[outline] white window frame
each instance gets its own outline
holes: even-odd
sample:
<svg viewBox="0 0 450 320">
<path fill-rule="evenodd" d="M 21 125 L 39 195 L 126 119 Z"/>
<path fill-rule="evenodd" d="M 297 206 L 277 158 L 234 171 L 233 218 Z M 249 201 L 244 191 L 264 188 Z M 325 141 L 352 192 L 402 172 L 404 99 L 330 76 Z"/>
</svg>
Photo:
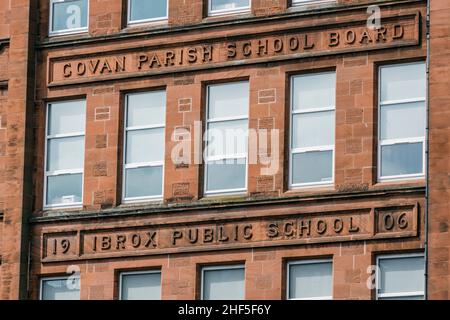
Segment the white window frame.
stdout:
<svg viewBox="0 0 450 320">
<path fill-rule="evenodd" d="M 134 94 L 163 91 L 167 97 L 167 90 L 153 90 L 149 91 L 127 93 L 125 96 L 124 135 L 124 147 L 122 163 L 123 167 L 122 178 L 122 202 L 125 204 L 131 203 L 154 202 L 158 202 L 163 200 L 165 181 L 164 177 L 165 167 L 165 156 L 166 142 L 164 138 L 163 149 L 164 147 L 163 155 L 164 153 L 163 160 L 159 161 L 126 164 L 127 144 L 127 133 L 130 131 L 138 131 L 152 129 L 164 129 L 163 136 L 165 137 L 166 130 L 166 123 L 142 126 L 127 127 L 128 119 L 128 97 Z M 159 167 L 162 166 L 162 190 L 161 195 L 138 197 L 134 197 L 126 198 L 126 169 L 133 169 L 151 167 Z M 164 113 L 166 122 L 167 108 L 167 98 Z"/>
<path fill-rule="evenodd" d="M 127 25 L 135 25 L 148 23 L 155 22 L 164 21 L 168 20 L 169 10 L 169 6 L 170 0 L 166 0 L 166 15 L 162 17 L 151 18 L 138 20 L 131 20 L 131 1 L 133 0 L 127 0 Z"/>
<path fill-rule="evenodd" d="M 328 72 L 311 73 L 292 75 L 290 81 L 290 124 L 289 147 L 290 151 L 289 158 L 289 185 L 290 189 L 318 188 L 323 187 L 333 186 L 335 182 L 335 145 L 336 144 L 301 148 L 293 148 L 292 144 L 294 140 L 293 138 L 294 132 L 293 127 L 295 115 L 304 114 L 309 114 L 325 112 L 334 111 L 334 124 L 336 130 L 336 105 L 322 108 L 317 108 L 300 110 L 294 110 L 294 78 L 316 75 L 327 74 L 336 74 L 336 71 L 326 71 Z M 293 163 L 294 155 L 297 154 L 312 152 L 323 152 L 326 151 L 332 151 L 332 174 L 331 181 L 304 183 L 293 183 Z M 336 141 L 336 133 L 333 140 Z M 335 85 L 335 93 L 336 91 L 336 83 Z"/>
<path fill-rule="evenodd" d="M 228 270 L 243 269 L 244 271 L 244 299 L 246 296 L 245 288 L 246 278 L 246 271 L 245 264 L 239 264 L 233 265 L 226 265 L 206 266 L 202 266 L 201 269 L 200 293 L 200 299 L 205 301 L 204 296 L 204 283 L 205 285 L 204 279 L 205 279 L 204 275 L 205 271 L 219 271 Z"/>
<path fill-rule="evenodd" d="M 381 88 L 382 83 L 381 74 L 383 68 L 420 64 L 425 62 L 421 61 L 420 62 L 402 63 L 383 65 L 378 67 L 378 136 L 377 159 L 377 178 L 379 182 L 385 182 L 403 180 L 412 180 L 424 178 L 426 169 L 426 146 L 425 135 L 422 137 L 416 137 L 397 139 L 389 139 L 381 140 L 381 111 L 382 107 L 387 107 L 391 105 L 395 105 L 413 103 L 424 103 L 424 108 L 426 108 L 427 102 L 427 97 L 410 99 L 392 100 L 381 102 Z M 423 150 L 422 153 L 422 173 L 386 176 L 382 176 L 382 155 L 381 151 L 383 146 L 392 146 L 398 144 L 407 144 L 405 143 L 411 144 L 418 143 L 422 143 Z M 428 121 L 425 118 L 425 123 Z"/>
<path fill-rule="evenodd" d="M 251 4 L 252 0 L 249 0 L 249 4 L 248 6 L 231 9 L 213 10 L 212 9 L 212 1 L 214 0 L 208 0 L 208 16 L 213 16 L 228 15 L 242 13 L 250 12 L 251 10 Z"/>
<path fill-rule="evenodd" d="M 52 104 L 60 102 L 76 102 L 78 101 L 86 103 L 86 99 L 75 99 L 77 100 L 56 101 L 47 103 L 46 112 L 45 138 L 44 179 L 44 192 L 43 197 L 44 209 L 51 209 L 74 208 L 81 208 L 83 204 L 84 196 L 84 168 L 63 170 L 59 170 L 51 172 L 47 171 L 48 161 L 48 142 L 52 139 L 65 138 L 84 137 L 83 142 L 85 146 L 86 140 L 86 122 L 85 125 L 85 130 L 81 132 L 76 132 L 65 134 L 61 134 L 49 135 L 49 117 L 50 115 L 49 108 Z M 47 203 L 47 191 L 48 177 L 63 175 L 74 175 L 77 174 L 82 174 L 81 195 L 81 201 L 79 202 L 67 204 L 51 204 L 53 205 Z M 83 159 L 83 164 L 85 163 L 85 159 Z"/>
<path fill-rule="evenodd" d="M 334 275 L 333 260 L 331 259 L 311 259 L 307 260 L 300 260 L 288 261 L 286 265 L 286 299 L 289 300 L 333 300 L 333 296 L 309 297 L 311 298 L 289 298 L 290 296 L 290 268 L 291 266 L 300 265 L 304 265 L 324 263 L 331 263 L 332 267 L 332 287 L 334 287 Z"/>
<path fill-rule="evenodd" d="M 63 280 L 69 280 L 70 276 L 58 276 L 56 277 L 41 277 L 39 283 L 40 283 L 39 294 L 39 300 L 43 301 L 43 285 L 44 281 L 48 281 Z M 76 277 L 78 278 L 81 287 L 81 276 Z M 79 290 L 80 292 L 80 296 L 81 294 L 81 290 Z"/>
<path fill-rule="evenodd" d="M 123 288 L 123 276 L 132 275 L 138 275 L 155 274 L 159 274 L 161 275 L 161 279 L 160 288 L 161 292 L 160 293 L 162 298 L 162 271 L 160 270 L 155 269 L 155 270 L 135 271 L 124 271 L 119 273 L 119 300 L 123 300 L 122 296 Z"/>
<path fill-rule="evenodd" d="M 329 3 L 336 2 L 336 0 L 309 0 L 303 1 L 295 0 L 291 0 L 291 7 L 300 7 L 308 5 L 315 4 Z"/>
<path fill-rule="evenodd" d="M 68 35 L 88 32 L 89 28 L 90 1 L 86 0 L 87 2 L 87 16 L 86 27 L 77 28 L 60 30 L 56 31 L 53 30 L 53 5 L 56 3 L 66 2 L 63 0 L 50 0 L 49 7 L 49 36 Z"/>
<path fill-rule="evenodd" d="M 379 266 L 379 261 L 385 259 L 402 259 L 420 257 L 425 258 L 423 253 L 411 253 L 409 254 L 390 254 L 380 255 L 376 257 L 376 281 L 375 279 L 376 286 L 375 290 L 376 294 L 376 300 L 379 300 L 379 298 L 395 298 L 410 297 L 425 296 L 425 291 L 411 292 L 392 293 L 388 293 L 380 294 L 379 292 L 380 288 L 381 274 L 381 270 Z M 425 264 L 424 265 L 424 274 L 423 278 L 424 284 L 424 289 L 426 285 L 425 274 Z M 424 263 L 426 262 L 424 258 Z"/>
<path fill-rule="evenodd" d="M 243 153 L 230 155 L 226 155 L 210 156 L 205 152 L 204 177 L 204 194 L 206 197 L 210 196 L 225 195 L 233 195 L 246 194 L 248 187 L 248 165 L 248 141 L 247 144 L 247 153 Z M 230 159 L 238 160 L 245 159 L 246 164 L 245 181 L 245 185 L 243 188 L 227 189 L 223 189 L 211 191 L 207 191 L 208 162 L 215 161 L 226 160 Z M 208 85 L 206 91 L 206 130 L 209 130 L 209 124 L 222 122 L 243 120 L 247 120 L 247 129 L 248 131 L 250 105 L 247 106 L 247 116 L 222 117 L 218 118 L 209 119 L 209 103 L 210 105 L 209 95 L 210 87 L 223 84 L 248 83 L 250 86 L 250 83 L 247 79 L 246 81 L 226 82 L 225 83 L 213 84 Z M 250 95 L 250 91 L 248 94 Z"/>
</svg>

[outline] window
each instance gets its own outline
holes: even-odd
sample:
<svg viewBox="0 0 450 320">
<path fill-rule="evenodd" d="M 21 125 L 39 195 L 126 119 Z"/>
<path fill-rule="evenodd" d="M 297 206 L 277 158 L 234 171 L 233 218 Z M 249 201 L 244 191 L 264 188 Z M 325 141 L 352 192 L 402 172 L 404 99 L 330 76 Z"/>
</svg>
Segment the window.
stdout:
<svg viewBox="0 0 450 320">
<path fill-rule="evenodd" d="M 248 113 L 249 99 L 249 82 L 237 82 L 235 83 L 212 85 L 208 86 L 207 101 L 208 101 L 207 114 L 207 139 L 205 155 L 206 160 L 205 171 L 205 193 L 209 194 L 242 192 L 246 190 L 247 180 Z"/>
<path fill-rule="evenodd" d="M 378 174 L 379 180 L 388 180 L 423 177 L 425 170 L 425 143 L 426 111 L 425 107 L 426 95 L 426 77 L 425 62 L 380 67 L 379 100 L 379 113 Z"/>
<path fill-rule="evenodd" d="M 148 22 L 153 21 L 164 20 L 168 18 L 168 0 L 128 0 L 128 24 Z"/>
<path fill-rule="evenodd" d="M 425 276 L 424 266 L 425 268 L 425 261 L 422 254 L 412 254 L 408 255 L 389 255 L 377 257 L 377 300 L 420 300 L 424 299 Z"/>
<path fill-rule="evenodd" d="M 307 300 L 328 300 L 332 299 L 333 284 L 332 267 L 332 262 L 329 260 L 312 260 L 308 261 L 298 261 L 288 262 L 287 267 L 287 293 L 286 295 L 288 299 Z"/>
<path fill-rule="evenodd" d="M 165 127 L 166 95 L 165 91 L 154 91 L 152 92 L 128 94 L 126 97 L 126 117 L 124 169 L 124 180 L 123 197 L 125 201 L 143 201 L 151 199 L 161 199 L 163 190 L 163 174 L 165 147 Z"/>
<path fill-rule="evenodd" d="M 201 287 L 201 300 L 245 300 L 245 267 L 242 265 L 236 265 L 234 266 L 226 266 L 204 267 L 202 269 L 202 273 L 201 278 L 202 282 Z"/>
<path fill-rule="evenodd" d="M 334 2 L 337 0 L 292 0 L 292 6 L 299 6 L 308 4 L 312 4 L 328 2 Z"/>
<path fill-rule="evenodd" d="M 209 15 L 217 15 L 241 12 L 250 11 L 251 5 L 251 0 L 209 0 L 209 12 L 208 10 Z"/>
<path fill-rule="evenodd" d="M 50 35 L 65 34 L 83 32 L 88 31 L 88 7 L 89 5 L 88 0 L 50 0 Z"/>
<path fill-rule="evenodd" d="M 292 77 L 291 84 L 292 91 L 291 96 L 291 136 L 290 183 L 291 187 L 297 187 L 332 184 L 334 179 L 335 109 L 335 99 L 336 95 L 335 90 L 336 76 L 334 72 L 329 72 L 325 73 L 301 75 Z"/>
<path fill-rule="evenodd" d="M 120 296 L 120 300 L 161 300 L 161 271 L 148 271 L 146 272 L 122 272 L 120 275 L 120 290 L 119 288 Z"/>
<path fill-rule="evenodd" d="M 80 277 L 58 277 L 56 278 L 45 278 L 41 279 L 40 300 L 80 300 Z"/>
<path fill-rule="evenodd" d="M 45 191 L 44 190 L 45 207 L 59 207 L 82 206 L 82 198 L 84 163 L 85 133 L 85 113 L 86 105 L 84 100 L 78 100 L 72 101 L 49 103 L 47 107 L 46 148 Z"/>
</svg>

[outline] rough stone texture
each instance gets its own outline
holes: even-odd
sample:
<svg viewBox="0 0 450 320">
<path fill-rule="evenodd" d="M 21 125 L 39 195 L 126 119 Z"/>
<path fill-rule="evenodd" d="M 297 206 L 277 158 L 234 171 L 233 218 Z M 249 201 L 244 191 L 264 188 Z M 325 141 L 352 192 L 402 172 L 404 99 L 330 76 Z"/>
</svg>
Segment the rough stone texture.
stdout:
<svg viewBox="0 0 450 320">
<path fill-rule="evenodd" d="M 261 31 L 270 33 L 275 28 L 298 28 L 366 18 L 365 5 L 388 1 L 340 0 L 332 4 L 309 5 L 301 8 L 288 8 L 288 0 L 253 0 L 251 12 L 238 16 L 206 17 L 205 1 L 170 0 L 168 21 L 152 25 L 126 26 L 126 0 L 90 0 L 89 34 L 58 38 L 48 38 L 48 0 L 38 0 L 38 9 L 30 6 L 31 1 L 0 0 L 0 40 L 10 38 L 9 45 L 0 45 L 0 216 L 0 299 L 38 298 L 40 277 L 65 274 L 70 265 L 81 268 L 81 299 L 112 299 L 118 297 L 118 272 L 122 270 L 162 269 L 162 299 L 194 299 L 199 297 L 198 271 L 201 265 L 228 262 L 246 263 L 246 299 L 285 299 L 285 261 L 302 258 L 332 257 L 334 280 L 333 297 L 337 299 L 371 299 L 375 293 L 366 286 L 367 270 L 378 253 L 424 251 L 424 234 L 425 180 L 378 184 L 376 177 L 377 124 L 377 65 L 384 63 L 426 59 L 425 27 L 418 46 L 361 52 L 182 73 L 167 73 L 163 75 L 48 88 L 49 59 L 75 55 L 84 56 L 135 47 L 162 46 L 169 40 L 184 43 L 217 37 L 230 38 Z M 131 91 L 166 88 L 167 94 L 166 131 L 166 150 L 170 150 L 178 141 L 172 141 L 172 132 L 178 128 L 188 128 L 191 135 L 195 133 L 195 122 L 205 119 L 205 84 L 236 79 L 248 79 L 250 86 L 249 126 L 254 130 L 279 129 L 280 157 L 273 162 L 280 169 L 274 173 L 263 173 L 265 165 L 251 164 L 248 169 L 247 194 L 237 197 L 203 198 L 203 164 L 173 165 L 168 151 L 165 156 L 163 202 L 135 205 L 122 204 L 122 182 L 124 107 L 124 94 Z M 43 234 L 51 232 L 74 238 L 78 231 L 125 228 L 131 232 L 143 225 L 176 223 L 182 225 L 196 219 L 234 221 L 247 217 L 268 217 L 278 212 L 305 214 L 325 212 L 346 212 L 357 206 L 371 208 L 397 206 L 406 203 L 419 203 L 419 235 L 402 239 L 319 244 L 306 244 L 272 248 L 247 248 L 202 252 L 116 257 L 107 260 L 93 259 L 43 263 Z M 447 0 L 432 0 L 431 51 L 430 214 L 429 298 L 449 299 L 449 232 L 449 116 L 450 90 L 448 82 L 450 67 L 448 44 L 450 8 Z M 289 75 L 322 70 L 335 70 L 337 75 L 336 102 L 335 187 L 294 190 L 287 189 L 289 128 Z M 87 104 L 83 207 L 65 212 L 43 210 L 43 196 L 46 101 L 85 97 Z M 424 27 L 425 2 L 402 0 L 382 7 L 384 16 L 420 12 Z M 245 22 L 247 18 L 287 13 L 301 12 L 303 17 L 272 22 Z M 26 264 L 28 233 L 25 222 L 30 214 L 34 219 L 31 226 L 32 262 L 27 293 Z M 308 14 L 308 10 L 349 4 L 362 5 L 357 10 Z M 151 33 L 169 27 L 192 27 L 204 23 L 211 23 L 210 27 L 185 32 Z M 35 40 L 33 32 L 37 32 L 36 74 L 33 69 L 34 53 L 27 50 Z M 283 204 L 275 204 L 271 198 L 281 198 L 287 201 L 292 197 L 297 200 Z M 240 19 L 242 23 L 214 26 L 215 22 L 226 23 Z M 222 202 L 223 206 L 204 210 L 211 203 Z M 108 42 L 103 36 L 119 36 L 123 38 Z M 253 199 L 268 200 L 263 204 L 255 205 Z M 87 43 L 73 46 L 71 39 Z M 185 139 L 194 147 L 193 137 Z M 113 217 L 126 212 L 135 214 Z M 89 219 L 74 219 L 88 215 Z"/>
<path fill-rule="evenodd" d="M 33 14 L 37 11 L 32 1 L 13 1 L 1 0 L 0 5 L 0 39 L 9 38 L 9 45 L 0 47 L 0 81 L 6 81 L 8 85 L 0 87 L 0 114 L 2 118 L 0 133 L 0 207 L 4 217 L 0 220 L 1 236 L 1 252 L 2 262 L 0 266 L 0 300 L 25 298 L 27 293 L 27 256 L 29 235 L 26 222 L 31 212 L 32 192 L 31 161 L 33 156 L 32 137 L 33 102 L 34 52 L 28 50 L 34 42 L 34 28 L 29 27 L 36 24 Z"/>
<path fill-rule="evenodd" d="M 430 195 L 429 200 L 429 279 L 428 286 L 430 299 L 450 299 L 450 270 L 449 266 L 450 240 L 449 226 L 450 222 L 450 147 L 449 143 L 450 135 L 450 39 L 450 2 L 443 0 L 432 0 L 431 5 L 431 29 L 430 52 L 430 90 L 429 94 L 430 112 L 430 153 L 429 170 L 430 182 L 429 191 Z"/>
</svg>

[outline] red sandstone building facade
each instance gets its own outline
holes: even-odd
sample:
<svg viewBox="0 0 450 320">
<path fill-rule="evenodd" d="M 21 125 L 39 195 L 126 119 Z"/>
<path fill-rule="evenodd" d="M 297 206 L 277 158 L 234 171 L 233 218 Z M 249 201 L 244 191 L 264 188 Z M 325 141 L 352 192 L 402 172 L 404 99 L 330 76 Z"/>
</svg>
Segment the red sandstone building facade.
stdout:
<svg viewBox="0 0 450 320">
<path fill-rule="evenodd" d="M 0 299 L 449 299 L 449 225 L 450 51 L 450 4 L 445 0 L 365 0 L 296 1 L 160 0 L 152 2 L 135 0 L 66 0 L 0 1 Z M 230 135 L 237 148 L 222 148 Z"/>
</svg>

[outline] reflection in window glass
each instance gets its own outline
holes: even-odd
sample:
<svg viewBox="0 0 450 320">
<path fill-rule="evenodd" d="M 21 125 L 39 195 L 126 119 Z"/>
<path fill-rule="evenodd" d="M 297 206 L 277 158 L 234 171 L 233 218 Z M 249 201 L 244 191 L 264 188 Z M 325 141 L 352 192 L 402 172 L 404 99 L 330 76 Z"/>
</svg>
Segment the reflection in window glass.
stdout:
<svg viewBox="0 0 450 320">
<path fill-rule="evenodd" d="M 245 266 L 224 266 L 222 267 L 204 267 L 202 270 L 202 300 L 245 300 Z"/>
<path fill-rule="evenodd" d="M 120 274 L 120 289 L 121 287 L 120 298 L 122 300 L 161 300 L 161 272 L 150 271 L 148 272 L 124 272 Z"/>
<path fill-rule="evenodd" d="M 337 0 L 292 0 L 292 5 L 295 6 L 303 5 L 308 4 L 320 3 L 327 2 L 334 2 Z"/>
<path fill-rule="evenodd" d="M 87 29 L 88 13 L 88 0 L 51 0 L 50 3 L 51 4 L 50 9 L 51 10 L 50 33 L 60 33 L 69 32 L 84 31 Z"/>
<path fill-rule="evenodd" d="M 75 204 L 82 204 L 82 184 L 83 174 L 61 174 L 47 177 L 47 193 L 46 202 L 47 206 L 71 206 Z"/>
<path fill-rule="evenodd" d="M 327 183 L 332 182 L 333 171 L 333 151 L 319 151 L 317 152 L 306 152 L 294 154 L 292 166 L 293 173 L 292 180 L 293 184 L 305 184 L 319 182 Z"/>
<path fill-rule="evenodd" d="M 424 269 L 425 265 L 424 255 L 416 254 L 411 255 L 406 255 L 380 256 L 377 260 L 378 264 L 377 295 L 378 300 L 424 300 L 425 273 Z"/>
<path fill-rule="evenodd" d="M 210 162 L 207 163 L 207 190 L 219 190 L 240 189 L 245 186 L 246 172 L 246 163 L 245 159 L 232 159 L 230 160 L 222 160 Z"/>
<path fill-rule="evenodd" d="M 379 128 L 379 159 L 378 170 L 380 179 L 393 179 L 413 177 L 421 177 L 424 173 L 424 157 L 426 118 L 425 100 L 426 102 L 425 62 L 380 67 L 380 75 Z"/>
<path fill-rule="evenodd" d="M 45 184 L 45 207 L 82 205 L 82 190 L 84 166 L 85 134 L 85 112 L 86 104 L 84 100 L 76 100 L 78 101 L 56 102 L 47 105 L 47 121 L 48 125 L 47 129 Z"/>
<path fill-rule="evenodd" d="M 73 277 L 69 278 L 65 277 L 66 278 L 45 278 L 41 280 L 41 300 L 80 300 L 80 281 L 79 277 Z"/>
<path fill-rule="evenodd" d="M 288 278 L 288 290 L 287 295 L 288 299 L 296 299 L 325 300 L 332 299 L 333 284 L 332 273 L 332 261 L 324 261 L 307 261 L 289 262 L 287 266 Z"/>
<path fill-rule="evenodd" d="M 125 185 L 125 198 L 144 198 L 153 195 L 162 195 L 162 189 L 163 169 L 162 165 L 160 166 L 147 167 L 135 168 L 130 168 L 126 170 Z"/>
<path fill-rule="evenodd" d="M 325 73 L 300 75 L 292 77 L 291 85 L 292 87 L 291 99 L 292 103 L 291 116 L 291 162 L 290 183 L 291 187 L 297 187 L 329 184 L 333 182 L 334 155 L 335 135 L 335 98 L 336 76 L 334 72 L 327 72 Z"/>
<path fill-rule="evenodd" d="M 124 185 L 123 198 L 127 201 L 137 201 L 151 199 L 158 199 L 162 197 L 163 189 L 163 170 L 165 150 L 165 125 L 166 91 L 153 91 L 155 92 L 135 93 L 126 95 L 126 115 L 124 169 Z"/>
<path fill-rule="evenodd" d="M 250 0 L 209 0 L 210 5 L 209 6 L 209 11 L 211 14 L 220 13 L 231 12 L 235 12 L 247 10 L 250 8 Z"/>
<path fill-rule="evenodd" d="M 129 0 L 129 23 L 143 22 L 148 21 L 165 19 L 167 18 L 168 4 L 168 0 Z"/>
<path fill-rule="evenodd" d="M 381 146 L 381 154 L 382 168 L 381 172 L 382 176 L 409 175 L 422 171 L 423 165 L 423 143 L 405 143 L 407 144 L 397 143 L 399 144 L 387 145 Z"/>
<path fill-rule="evenodd" d="M 249 91 L 249 82 L 236 82 L 226 84 L 210 85 L 207 89 L 208 94 L 207 105 L 207 131 L 205 177 L 205 189 L 206 193 L 222 193 L 243 191 L 246 189 L 247 171 L 247 158 Z"/>
</svg>

